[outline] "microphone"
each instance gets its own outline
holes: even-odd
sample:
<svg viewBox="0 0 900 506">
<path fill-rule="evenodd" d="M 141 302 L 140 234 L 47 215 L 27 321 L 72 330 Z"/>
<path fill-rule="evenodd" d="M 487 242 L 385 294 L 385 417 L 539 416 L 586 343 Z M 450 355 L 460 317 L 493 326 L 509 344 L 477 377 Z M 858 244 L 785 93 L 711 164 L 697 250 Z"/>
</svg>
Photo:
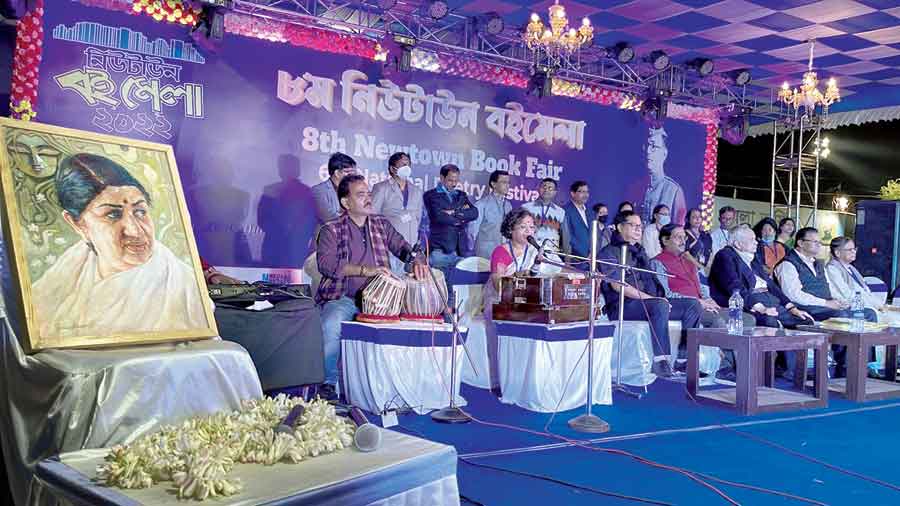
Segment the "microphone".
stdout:
<svg viewBox="0 0 900 506">
<path fill-rule="evenodd" d="M 366 452 L 376 451 L 380 446 L 382 441 L 381 430 L 379 427 L 369 422 L 363 412 L 358 407 L 351 407 L 349 411 L 349 416 L 357 426 L 354 436 L 354 445 L 359 451 Z"/>
<path fill-rule="evenodd" d="M 533 264 L 529 270 L 531 275 L 535 275 L 539 274 L 538 268 L 541 262 L 541 259 L 543 247 L 543 243 L 538 243 L 534 236 L 530 235 L 525 239 L 529 244 L 535 247 L 538 251 Z"/>
<path fill-rule="evenodd" d="M 299 405 L 294 406 L 285 418 L 275 427 L 274 431 L 277 433 L 292 434 L 294 429 L 295 422 L 302 416 L 305 411 L 304 405 L 297 404 Z"/>
</svg>

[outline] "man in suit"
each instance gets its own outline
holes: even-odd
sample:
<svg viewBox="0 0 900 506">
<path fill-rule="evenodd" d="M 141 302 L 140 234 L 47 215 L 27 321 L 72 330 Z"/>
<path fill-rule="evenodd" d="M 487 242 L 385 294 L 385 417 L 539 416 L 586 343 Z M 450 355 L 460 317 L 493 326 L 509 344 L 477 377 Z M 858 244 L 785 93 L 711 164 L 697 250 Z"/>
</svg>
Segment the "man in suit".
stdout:
<svg viewBox="0 0 900 506">
<path fill-rule="evenodd" d="M 512 210 L 512 206 L 506 197 L 508 193 L 510 184 L 510 177 L 508 172 L 504 170 L 495 170 L 490 174 L 488 184 L 489 192 L 481 197 L 475 205 L 478 212 L 477 218 L 468 225 L 469 242 L 475 246 L 475 255 L 483 258 L 490 259 L 494 249 L 504 241 L 500 228 L 506 214 Z"/>
<path fill-rule="evenodd" d="M 566 240 L 563 247 L 565 253 L 583 257 L 589 257 L 591 252 L 591 231 L 592 223 L 595 219 L 593 211 L 585 205 L 590 197 L 588 184 L 584 181 L 576 181 L 570 187 L 570 202 L 564 207 L 565 213 L 565 219 L 564 223 L 565 231 L 564 237 Z M 586 266 L 585 261 L 573 260 L 576 265 Z"/>
<path fill-rule="evenodd" d="M 622 247 L 626 248 L 626 259 L 624 263 L 631 267 L 648 270 L 652 272 L 627 271 L 625 279 L 629 286 L 623 288 L 620 284 L 603 282 L 601 287 L 606 303 L 604 310 L 611 319 L 616 319 L 619 311 L 619 292 L 624 289 L 625 296 L 623 316 L 625 320 L 648 321 L 651 329 L 654 358 L 651 371 L 656 375 L 665 378 L 673 377 L 672 363 L 676 357 L 672 356 L 668 324 L 669 320 L 680 320 L 683 334 L 689 329 L 699 327 L 702 309 L 698 299 L 682 298 L 665 299 L 665 290 L 657 278 L 640 242 L 642 237 L 642 224 L 640 216 L 632 211 L 625 211 L 617 215 L 614 221 L 618 233 L 613 236 L 612 243 L 598 254 L 598 259 L 618 265 Z M 612 279 L 620 279 L 621 270 L 608 264 L 601 264 L 602 273 Z"/>
<path fill-rule="evenodd" d="M 729 245 L 723 247 L 715 257 L 710 269 L 709 281 L 711 297 L 721 307 L 728 307 L 730 298 L 735 291 L 739 292 L 744 302 L 744 310 L 755 317 L 757 326 L 793 328 L 802 324 L 810 324 L 814 322 L 812 316 L 800 308 L 787 297 L 761 264 L 753 260 L 757 250 L 757 241 L 754 233 L 749 227 L 743 226 L 733 230 L 729 237 Z M 787 365 L 785 376 L 792 379 L 793 375 L 794 352 L 785 353 Z"/>
<path fill-rule="evenodd" d="M 336 152 L 329 157 L 328 164 L 329 178 L 321 183 L 312 187 L 312 191 L 317 221 L 316 234 L 323 223 L 337 218 L 341 214 L 342 210 L 337 194 L 338 185 L 343 177 L 356 173 L 356 163 L 354 159 L 344 153 Z"/>
<path fill-rule="evenodd" d="M 407 243 L 415 245 L 418 241 L 419 230 L 423 212 L 423 190 L 410 181 L 412 173 L 409 154 L 398 152 L 391 155 L 388 160 L 388 168 L 389 178 L 374 185 L 372 199 L 374 213 L 384 215 L 391 224 L 403 237 Z M 401 275 L 404 271 L 404 265 L 395 257 L 390 257 L 392 271 Z"/>
<path fill-rule="evenodd" d="M 478 212 L 464 191 L 457 189 L 459 182 L 459 168 L 451 163 L 440 168 L 440 181 L 436 187 L 424 193 L 424 205 L 429 217 L 430 225 L 429 236 L 431 265 L 443 272 L 449 286 L 452 269 L 469 248 L 467 243 L 466 228 L 469 223 L 477 218 Z"/>
</svg>

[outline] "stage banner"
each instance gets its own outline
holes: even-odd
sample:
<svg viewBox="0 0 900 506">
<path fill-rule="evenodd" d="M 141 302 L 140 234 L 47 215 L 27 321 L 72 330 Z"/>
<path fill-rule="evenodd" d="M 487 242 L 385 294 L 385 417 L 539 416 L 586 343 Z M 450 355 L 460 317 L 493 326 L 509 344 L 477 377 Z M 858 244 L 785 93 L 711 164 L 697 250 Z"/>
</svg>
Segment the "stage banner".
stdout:
<svg viewBox="0 0 900 506">
<path fill-rule="evenodd" d="M 327 179 L 326 160 L 336 150 L 351 155 L 372 186 L 387 177 L 387 158 L 397 150 L 411 154 L 414 183 L 426 190 L 435 187 L 440 166 L 451 162 L 461 169 L 462 188 L 474 201 L 484 195 L 489 173 L 499 168 L 511 172 L 510 198 L 514 205 L 536 198 L 540 180 L 549 176 L 559 181 L 558 204 L 569 201 L 569 186 L 578 179 L 589 182 L 592 203 L 603 202 L 614 208 L 622 199 L 634 200 L 646 215 L 656 202 L 674 203 L 673 221 L 681 220 L 687 207 L 699 206 L 706 135 L 702 124 L 668 119 L 660 129 L 649 128 L 636 112 L 559 97 L 539 99 L 520 90 L 420 71 L 406 73 L 386 72 L 381 63 L 228 34 L 215 53 L 198 49 L 185 27 L 156 22 L 150 18 L 83 6 L 73 1 L 47 5 L 38 121 L 170 144 L 174 147 L 201 256 L 212 264 L 225 266 L 300 268 L 311 250 L 315 219 L 311 187 Z"/>
</svg>

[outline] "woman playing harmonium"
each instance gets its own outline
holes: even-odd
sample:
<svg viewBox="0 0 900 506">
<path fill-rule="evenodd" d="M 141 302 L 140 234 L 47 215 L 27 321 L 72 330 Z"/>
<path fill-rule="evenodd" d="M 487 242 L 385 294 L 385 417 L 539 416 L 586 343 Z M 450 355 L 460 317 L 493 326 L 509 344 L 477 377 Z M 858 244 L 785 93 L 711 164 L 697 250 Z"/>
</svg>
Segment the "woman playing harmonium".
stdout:
<svg viewBox="0 0 900 506">
<path fill-rule="evenodd" d="M 524 209 L 518 208 L 506 214 L 501 225 L 501 234 L 505 240 L 493 250 L 490 261 L 491 275 L 484 288 L 484 310 L 486 334 L 492 391 L 499 393 L 498 346 L 497 333 L 492 317 L 493 304 L 499 301 L 499 284 L 502 277 L 514 276 L 553 275 L 561 272 L 562 268 L 546 261 L 561 264 L 559 257 L 551 252 L 541 252 L 527 241 L 535 233 L 534 215 Z"/>
</svg>

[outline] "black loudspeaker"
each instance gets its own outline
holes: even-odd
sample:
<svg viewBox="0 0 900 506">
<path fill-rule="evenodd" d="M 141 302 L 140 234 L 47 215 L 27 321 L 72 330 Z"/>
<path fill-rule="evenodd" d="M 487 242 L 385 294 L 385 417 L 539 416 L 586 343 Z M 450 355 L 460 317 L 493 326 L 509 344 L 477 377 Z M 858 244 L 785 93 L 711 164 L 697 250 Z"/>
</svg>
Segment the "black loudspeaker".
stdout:
<svg viewBox="0 0 900 506">
<path fill-rule="evenodd" d="M 890 201 L 873 200 L 857 202 L 857 220 L 855 236 L 855 240 L 858 250 L 855 264 L 864 276 L 876 276 L 881 279 L 887 284 L 889 293 L 894 291 L 900 282 L 898 270 L 898 252 L 900 252 L 900 201 Z"/>
</svg>

